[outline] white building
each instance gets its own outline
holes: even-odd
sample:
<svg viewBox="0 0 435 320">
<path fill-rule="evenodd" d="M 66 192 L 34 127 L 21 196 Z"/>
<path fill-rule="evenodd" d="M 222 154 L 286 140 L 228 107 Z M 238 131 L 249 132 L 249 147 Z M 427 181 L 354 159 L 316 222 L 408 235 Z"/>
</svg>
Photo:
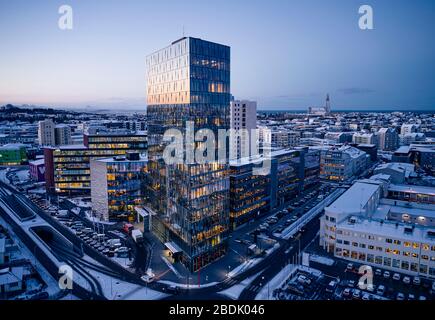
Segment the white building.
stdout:
<svg viewBox="0 0 435 320">
<path fill-rule="evenodd" d="M 230 136 L 231 153 L 232 159 L 237 158 L 246 157 L 254 153 L 256 151 L 252 149 L 251 141 L 257 142 L 257 135 L 255 131 L 257 119 L 257 104 L 255 101 L 243 100 L 235 100 L 230 102 L 230 128 L 236 131 Z"/>
<path fill-rule="evenodd" d="M 373 144 L 377 145 L 377 143 L 376 136 L 372 133 L 355 133 L 352 138 L 352 142 L 356 144 Z"/>
<path fill-rule="evenodd" d="M 365 264 L 411 275 L 435 278 L 435 193 L 433 188 L 390 184 L 388 175 L 377 175 L 377 177 L 358 181 L 324 211 L 320 224 L 320 244 L 324 249 L 338 257 L 363 264 Z"/>
<path fill-rule="evenodd" d="M 56 144 L 55 139 L 55 125 L 52 119 L 47 119 L 45 120 L 39 121 L 38 126 L 38 137 L 39 145 L 48 146 L 53 146 Z"/>
</svg>

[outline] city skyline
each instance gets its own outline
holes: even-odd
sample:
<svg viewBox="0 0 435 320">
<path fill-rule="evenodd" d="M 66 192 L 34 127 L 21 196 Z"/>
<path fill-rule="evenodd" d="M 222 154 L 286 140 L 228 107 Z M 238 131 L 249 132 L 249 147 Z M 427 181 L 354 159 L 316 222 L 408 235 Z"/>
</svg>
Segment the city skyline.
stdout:
<svg viewBox="0 0 435 320">
<path fill-rule="evenodd" d="M 371 1 L 374 13 L 374 30 L 359 30 L 358 25 L 360 3 L 356 1 L 332 1 L 328 3 L 313 0 L 306 4 L 278 1 L 272 5 L 259 1 L 250 6 L 240 2 L 222 2 L 227 9 L 220 17 L 213 14 L 216 5 L 194 1 L 181 4 L 170 1 L 158 3 L 131 1 L 126 5 L 110 1 L 102 5 L 92 1 L 86 3 L 74 1 L 67 3 L 73 8 L 74 30 L 60 30 L 57 25 L 59 17 L 58 9 L 63 3 L 59 1 L 31 4 L 18 1 L 13 3 L 1 1 L 2 13 L 0 35 L 9 50 L 3 52 L 0 67 L 4 76 L 0 80 L 0 104 L 28 104 L 61 107 L 108 109 L 116 110 L 129 109 L 139 110 L 146 107 L 145 78 L 145 56 L 153 52 L 153 48 L 161 47 L 185 35 L 227 44 L 232 47 L 232 94 L 237 98 L 257 100 L 259 110 L 304 110 L 309 106 L 321 106 L 327 93 L 331 95 L 332 110 L 430 110 L 435 100 L 433 72 L 435 67 L 434 54 L 435 45 L 430 33 L 433 25 L 434 3 L 430 1 L 419 1 L 420 6 L 413 6 L 403 1 L 387 2 Z M 17 10 L 23 5 L 30 10 Z M 393 6 L 395 15 L 389 15 Z M 29 48 L 33 55 L 29 59 Z"/>
</svg>

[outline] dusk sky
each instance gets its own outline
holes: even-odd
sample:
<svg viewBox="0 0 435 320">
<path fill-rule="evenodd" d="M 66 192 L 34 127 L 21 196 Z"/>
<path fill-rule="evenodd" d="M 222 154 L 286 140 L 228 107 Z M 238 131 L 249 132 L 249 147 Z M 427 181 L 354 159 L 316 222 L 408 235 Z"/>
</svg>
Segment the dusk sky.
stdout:
<svg viewBox="0 0 435 320">
<path fill-rule="evenodd" d="M 183 26 L 187 35 L 231 46 L 231 91 L 236 98 L 258 100 L 258 109 L 305 109 L 309 106 L 323 104 L 326 94 L 330 92 L 333 109 L 427 109 L 435 109 L 435 1 L 368 0 L 364 1 L 345 0 L 339 1 L 237 0 L 119 1 L 73 0 L 49 1 L 0 0 L 0 103 L 31 104 L 61 107 L 83 107 L 89 105 L 101 108 L 146 108 L 145 56 L 183 36 Z M 374 30 L 360 30 L 358 26 L 358 7 L 363 4 L 372 5 L 374 13 Z M 73 30 L 58 29 L 59 8 L 64 3 L 73 8 Z"/>
</svg>

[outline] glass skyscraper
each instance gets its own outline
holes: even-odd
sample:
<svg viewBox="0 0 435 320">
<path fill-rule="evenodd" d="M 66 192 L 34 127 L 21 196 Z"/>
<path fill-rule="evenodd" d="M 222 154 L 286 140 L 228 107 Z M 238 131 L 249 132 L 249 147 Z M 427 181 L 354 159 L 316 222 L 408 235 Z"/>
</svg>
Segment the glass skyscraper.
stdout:
<svg viewBox="0 0 435 320">
<path fill-rule="evenodd" d="M 169 129 L 178 129 L 185 133 L 186 121 L 193 121 L 196 130 L 207 128 L 214 131 L 216 138 L 218 129 L 229 129 L 230 79 L 230 47 L 191 37 L 184 37 L 147 57 L 147 103 L 149 156 L 149 188 L 150 206 L 157 213 L 153 220 L 153 231 L 164 242 L 174 243 L 182 251 L 179 259 L 192 271 L 196 271 L 224 254 L 226 250 L 226 240 L 229 228 L 229 189 L 228 162 L 222 163 L 214 161 L 201 164 L 189 163 L 166 165 L 161 157 L 166 144 L 162 140 L 164 132 Z"/>
</svg>

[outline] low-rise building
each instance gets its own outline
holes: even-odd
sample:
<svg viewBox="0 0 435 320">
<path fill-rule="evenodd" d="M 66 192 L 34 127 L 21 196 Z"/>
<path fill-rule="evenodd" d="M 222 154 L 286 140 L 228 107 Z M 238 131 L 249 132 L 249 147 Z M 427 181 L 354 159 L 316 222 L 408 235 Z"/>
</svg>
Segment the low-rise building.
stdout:
<svg viewBox="0 0 435 320">
<path fill-rule="evenodd" d="M 8 145 L 0 146 L 0 165 L 10 166 L 15 165 L 19 165 L 24 164 L 27 160 L 26 146 L 22 144 L 6 144 Z"/>
<path fill-rule="evenodd" d="M 44 159 L 37 159 L 37 160 L 29 162 L 29 172 L 31 180 L 35 181 L 36 182 L 41 182 L 45 181 L 45 164 Z"/>
<path fill-rule="evenodd" d="M 369 163 L 369 155 L 366 153 L 354 147 L 348 146 L 329 146 L 327 147 L 319 147 L 320 151 L 320 177 L 327 180 L 336 181 L 348 181 L 366 169 Z"/>
<path fill-rule="evenodd" d="M 137 153 L 127 153 L 127 156 L 120 156 L 102 159 L 93 159 L 90 163 L 91 190 L 92 206 L 93 213 L 102 220 L 107 221 L 135 221 L 137 217 L 135 207 L 143 205 L 145 200 L 145 176 L 147 173 L 147 166 L 148 162 L 146 158 L 141 156 Z"/>
<path fill-rule="evenodd" d="M 325 208 L 325 214 L 321 217 L 320 230 L 320 244 L 324 249 L 338 257 L 364 264 L 412 275 L 419 275 L 435 279 L 435 194 L 433 188 L 392 184 L 381 175 L 377 175 L 378 178 L 367 179 L 358 181 L 334 202 L 330 206 Z"/>
</svg>

